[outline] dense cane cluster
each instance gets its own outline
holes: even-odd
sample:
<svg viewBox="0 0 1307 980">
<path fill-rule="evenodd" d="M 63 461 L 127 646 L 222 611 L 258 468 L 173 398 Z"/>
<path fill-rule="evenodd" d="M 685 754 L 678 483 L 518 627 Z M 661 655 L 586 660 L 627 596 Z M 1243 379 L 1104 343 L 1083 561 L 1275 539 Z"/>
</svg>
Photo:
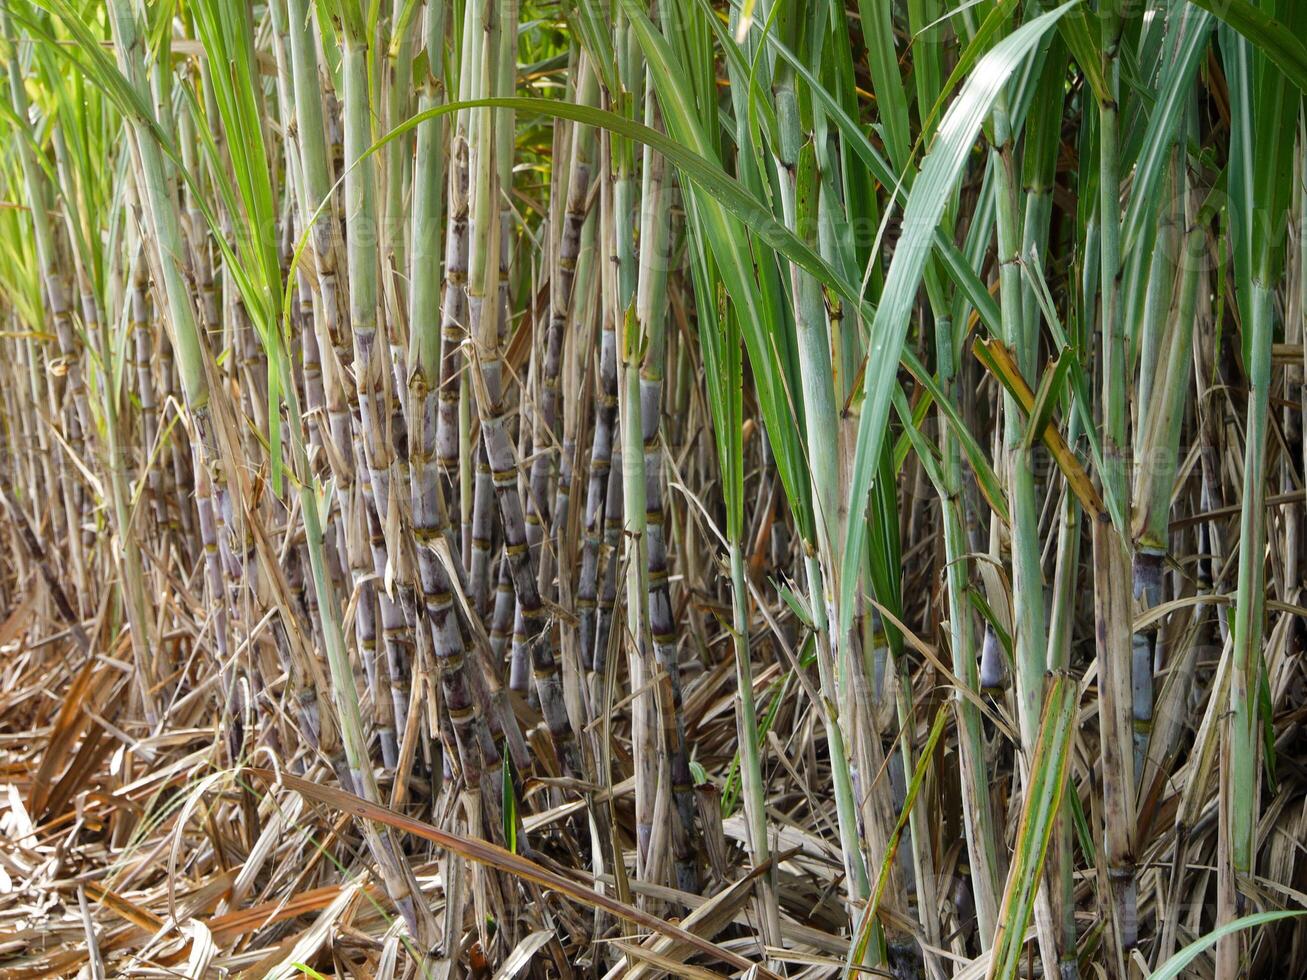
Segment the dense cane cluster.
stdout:
<svg viewBox="0 0 1307 980">
<path fill-rule="evenodd" d="M 0 0 L 0 686 L 0 977 L 1058 977 L 1288 977 L 1303 958 L 1307 781 L 1303 777 L 1304 374 L 1307 361 L 1307 5 L 1293 0 L 1182 0 L 952 3 L 941 0 Z"/>
</svg>

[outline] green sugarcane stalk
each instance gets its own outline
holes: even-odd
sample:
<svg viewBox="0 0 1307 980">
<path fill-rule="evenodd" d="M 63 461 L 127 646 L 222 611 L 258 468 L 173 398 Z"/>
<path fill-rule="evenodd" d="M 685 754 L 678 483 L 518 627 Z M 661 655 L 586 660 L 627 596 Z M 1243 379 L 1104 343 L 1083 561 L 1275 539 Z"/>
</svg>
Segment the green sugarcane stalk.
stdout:
<svg viewBox="0 0 1307 980">
<path fill-rule="evenodd" d="M 1206 231 L 1200 219 L 1186 231 L 1180 256 L 1185 263 L 1177 286 L 1174 313 L 1169 316 L 1157 369 L 1156 405 L 1144 428 L 1140 456 L 1145 464 L 1139 467 L 1134 493 L 1137 504 L 1134 519 L 1136 546 L 1134 591 L 1144 610 L 1162 602 L 1162 563 L 1169 549 L 1171 499 L 1179 463 L 1180 440 L 1189 390 L 1200 278 L 1200 249 L 1205 245 Z M 1160 649 L 1160 623 L 1135 633 L 1134 704 L 1136 780 L 1140 780 L 1148 767 L 1146 757 L 1153 721 L 1153 672 L 1162 668 L 1163 655 Z"/>
<path fill-rule="evenodd" d="M 333 445 L 335 451 L 327 455 L 334 474 L 341 487 L 348 487 L 353 479 L 348 396 L 341 366 L 350 361 L 340 323 L 341 302 L 337 268 L 341 239 L 325 138 L 326 131 L 319 80 L 319 69 L 308 0 L 288 0 L 288 33 L 296 124 L 294 142 L 303 195 L 301 203 L 301 222 L 306 225 L 312 220 L 312 242 L 317 292 L 314 307 L 314 326 L 322 359 L 327 428 L 323 439 Z M 313 221 L 314 212 L 325 202 L 325 211 Z"/>
<path fill-rule="evenodd" d="M 161 151 L 147 118 L 134 115 L 130 120 L 139 163 L 137 186 L 149 217 L 146 225 L 154 232 L 156 264 L 168 310 L 167 323 L 171 348 L 176 352 L 183 396 L 197 434 L 195 471 L 205 473 L 197 488 L 197 500 L 211 591 L 217 604 L 225 610 L 228 598 L 217 559 L 223 544 L 219 530 L 222 508 L 219 487 L 225 493 L 224 469 L 213 425 L 206 364 L 207 354 L 192 304 L 186 273 L 182 266 L 183 242 L 173 197 L 169 189 Z M 115 0 L 111 10 L 115 49 L 121 70 L 138 95 L 147 91 L 143 73 L 144 47 L 129 0 Z M 237 686 L 234 674 L 229 672 L 225 678 L 228 720 L 234 725 L 228 734 L 233 750 L 240 744 L 239 726 L 235 723 Z M 205 499 L 213 493 L 213 504 L 205 514 Z M 221 612 L 218 633 L 226 629 Z"/>
<path fill-rule="evenodd" d="M 1051 592 L 1048 657 L 1049 671 L 1059 677 L 1070 668 L 1072 638 L 1077 601 L 1081 544 L 1082 506 L 1068 486 L 1063 491 L 1059 509 L 1054 576 Z M 1048 890 L 1057 896 L 1054 912 L 1060 913 L 1059 919 L 1061 960 L 1057 967 L 1060 980 L 1076 980 L 1080 973 L 1076 956 L 1077 942 L 1072 815 L 1065 805 L 1058 812 L 1052 840 L 1053 860 L 1046 870 Z M 1072 411 L 1067 418 L 1067 443 L 1074 448 L 1080 437 L 1079 416 Z"/>
<path fill-rule="evenodd" d="M 385 365 L 379 353 L 377 240 L 379 231 L 375 200 L 375 159 L 367 153 L 372 141 L 367 62 L 367 39 L 347 20 L 344 28 L 341 68 L 343 84 L 342 104 L 345 136 L 344 200 L 349 288 L 349 327 L 353 345 L 353 372 L 358 401 L 358 424 L 362 464 L 367 466 L 378 513 L 387 514 L 390 503 L 392 450 L 385 431 L 389 416 Z M 387 540 L 388 551 L 396 543 Z"/>
<path fill-rule="evenodd" d="M 1009 509 L 1012 516 L 1011 541 L 1013 577 L 1014 653 L 1019 727 L 1022 735 L 1022 749 L 1028 763 L 1038 737 L 1042 710 L 1047 637 L 1034 470 L 1034 451 L 1024 438 L 1023 412 L 1010 393 L 1005 392 L 1003 406 L 1004 424 L 1002 454 L 1007 463 L 1006 474 Z M 996 220 L 1000 285 L 1000 307 L 1005 342 L 1014 350 L 1023 377 L 1036 378 L 1037 337 L 1033 328 L 1038 323 L 1024 316 L 1020 265 L 1021 257 L 1019 184 L 1006 102 L 1001 96 L 994 114 Z"/>
<path fill-rule="evenodd" d="M 498 114 L 479 108 L 470 113 L 468 124 L 472 248 L 467 289 L 467 336 L 473 345 L 482 343 L 483 335 L 473 323 L 483 318 L 481 304 L 473 311 L 474 296 L 481 297 L 475 302 L 494 305 L 494 339 L 496 347 L 501 338 L 498 275 L 493 285 L 485 284 L 482 270 L 499 261 L 500 249 L 497 243 L 504 230 L 499 218 L 497 191 L 485 182 L 493 177 L 497 185 L 502 178 L 502 170 L 495 162 L 500 146 L 490 127 Z M 494 478 L 484 442 L 472 446 L 469 421 L 460 417 L 460 454 L 462 470 L 471 470 L 471 455 L 475 455 L 474 477 L 469 473 L 462 478 L 472 480 L 472 495 L 464 494 L 465 534 L 470 551 L 468 559 L 469 591 L 475 608 L 484 613 L 488 607 L 496 494 Z M 498 19 L 493 28 L 482 5 L 468 3 L 464 45 L 472 66 L 459 91 L 477 97 L 494 94 L 499 62 Z M 525 647 L 525 626 L 515 641 Z M 499 370 L 498 360 L 492 360 L 492 373 Z"/>
<path fill-rule="evenodd" d="M 349 283 L 349 313 L 360 440 L 357 466 L 366 469 L 354 507 L 363 509 L 350 518 L 347 544 L 357 589 L 361 574 L 374 573 L 383 585 L 377 592 L 389 677 L 384 680 L 374 669 L 369 675 L 373 692 L 373 710 L 378 719 L 385 762 L 390 769 L 398 757 L 395 731 L 406 723 L 409 625 L 393 596 L 388 568 L 404 579 L 396 512 L 402 509 L 401 496 L 391 499 L 396 487 L 407 488 L 408 479 L 396 463 L 391 432 L 402 425 L 389 389 L 392 376 L 379 349 L 384 337 L 378 320 L 380 296 L 376 246 L 387 238 L 387 230 L 379 228 L 375 200 L 375 159 L 367 153 L 372 141 L 367 61 L 369 44 L 352 16 L 345 16 L 342 56 L 343 108 L 347 168 L 344 179 Z M 392 699 L 388 689 L 394 679 L 400 687 Z M 365 663 L 370 651 L 364 646 Z"/>
<path fill-rule="evenodd" d="M 1153 395 L 1154 380 L 1165 380 L 1166 364 L 1159 366 L 1160 347 L 1169 342 L 1174 331 L 1164 332 L 1162 326 L 1176 281 L 1172 257 L 1177 254 L 1181 232 L 1177 223 L 1183 220 L 1183 203 L 1178 217 L 1174 201 L 1166 208 L 1150 268 L 1138 345 L 1138 408 L 1133 436 L 1139 460 L 1133 490 L 1137 511 L 1162 509 L 1162 514 L 1151 517 L 1135 515 L 1134 596 L 1144 610 L 1161 602 L 1161 567 L 1169 542 L 1165 515 L 1169 510 L 1171 484 L 1176 461 L 1158 455 L 1173 450 L 1165 430 L 1157 431 L 1157 417 L 1183 408 L 1184 385 L 1177 389 L 1159 387 L 1160 413 Z M 1135 776 L 1137 785 L 1144 771 L 1153 711 L 1153 673 L 1157 659 L 1157 627 L 1144 631 L 1135 631 L 1133 638 L 1132 683 Z M 1181 194 L 1178 154 L 1173 153 L 1169 186 L 1174 196 Z M 1192 322 L 1179 327 L 1192 337 Z M 1153 525 L 1141 537 L 1140 525 Z"/>
<path fill-rule="evenodd" d="M 750 656 L 748 614 L 749 604 L 743 551 L 738 539 L 729 542 L 729 557 L 733 604 L 733 638 L 738 698 L 736 716 L 748 844 L 751 861 L 756 868 L 771 861 L 771 850 L 767 835 L 766 792 L 761 765 L 759 733 Z M 767 945 L 780 945 L 772 937 L 780 937 L 779 911 L 775 894 L 769 889 L 759 899 L 762 916 L 762 936 Z"/>
<path fill-rule="evenodd" d="M 1026 144 L 1022 162 L 1025 197 L 1021 252 L 1022 260 L 1040 269 L 1045 265 L 1050 230 L 1064 96 L 1062 85 L 1068 67 L 1066 49 L 1056 40 L 1038 77 L 1037 86 L 1027 117 Z M 1055 957 L 1061 980 L 1072 980 L 1077 976 L 1074 874 L 1070 816 L 1065 807 L 1056 813 L 1052 860 L 1045 864 L 1045 882 L 1036 897 L 1035 915 L 1047 971 L 1053 968 L 1047 957 Z M 1078 527 L 1079 513 L 1075 501 L 1066 498 L 1058 534 L 1058 559 L 1071 564 L 1059 566 L 1061 579 L 1055 577 L 1045 658 L 1046 670 L 1053 674 L 1068 668 L 1069 625 L 1065 620 L 1072 612 L 1067 607 L 1075 595 L 1076 551 L 1067 537 Z M 1032 276 L 1022 276 L 1022 343 L 1029 346 L 1029 356 L 1022 360 L 1024 370 L 1033 379 L 1042 312 Z M 1074 419 L 1068 421 L 1068 434 L 1073 444 L 1077 426 Z M 1062 637 L 1057 636 L 1053 620 L 1061 617 Z M 1028 462 L 1033 463 L 1036 451 L 1031 448 Z"/>
<path fill-rule="evenodd" d="M 959 735 L 960 777 L 972 888 L 982 949 L 989 947 L 996 926 L 1003 865 L 995 829 L 982 717 L 974 700 L 957 691 L 954 697 Z M 971 606 L 965 594 L 968 586 L 967 547 L 964 530 L 960 447 L 947 421 L 940 418 L 940 426 L 943 524 L 950 642 L 954 672 L 976 696 L 981 693 Z M 934 324 L 941 386 L 948 397 L 956 396 L 957 353 L 952 322 L 945 317 Z"/>
<path fill-rule="evenodd" d="M 1100 723 L 1102 747 L 1107 865 L 1114 912 L 1111 952 L 1119 969 L 1137 941 L 1135 857 L 1135 794 L 1130 644 L 1132 612 L 1129 590 L 1130 547 L 1122 531 L 1097 518 L 1093 526 L 1097 649 L 1100 680 Z M 1128 512 L 1130 452 L 1127 440 L 1127 366 L 1124 328 L 1120 307 L 1120 253 L 1119 58 L 1122 29 L 1120 14 L 1113 9 L 1100 17 L 1103 70 L 1109 93 L 1098 104 L 1099 144 L 1100 297 L 1103 472 L 1104 495 L 1115 499 L 1122 512 Z"/>
<path fill-rule="evenodd" d="M 846 871 L 846 887 L 850 901 L 866 900 L 870 893 L 870 878 L 858 829 L 857 809 L 845 740 L 835 708 L 840 703 L 834 661 L 839 655 L 828 625 L 835 617 L 830 614 L 834 576 L 833 547 L 844 515 L 836 453 L 812 451 L 810 458 L 810 476 L 815 515 L 816 541 L 805 544 L 805 563 L 811 608 L 817 632 L 822 691 L 827 703 L 822 715 L 830 745 L 836 792 L 837 815 Z M 825 443 L 839 427 L 836 413 L 831 358 L 821 291 L 814 278 L 791 265 L 791 278 L 808 444 L 811 448 Z M 816 228 L 815 154 L 810 143 L 799 144 L 799 111 L 792 72 L 782 67 L 774 83 L 780 139 L 775 151 L 781 175 L 781 201 L 787 222 L 801 235 L 811 236 Z"/>
<path fill-rule="evenodd" d="M 1256 111 L 1249 136 L 1257 139 L 1249 213 L 1244 230 L 1252 234 L 1251 267 L 1243 352 L 1248 381 L 1242 484 L 1237 592 L 1232 628 L 1229 740 L 1230 782 L 1222 828 L 1229 834 L 1231 863 L 1237 880 L 1249 878 L 1255 870 L 1259 813 L 1259 681 L 1265 669 L 1262 652 L 1265 611 L 1265 551 L 1267 539 L 1265 499 L 1265 456 L 1270 417 L 1271 355 L 1276 313 L 1276 293 L 1284 272 L 1286 219 L 1290 208 L 1294 157 L 1302 158 L 1306 144 L 1295 145 L 1299 127 L 1300 93 L 1259 54 L 1260 71 L 1256 73 Z"/>
<path fill-rule="evenodd" d="M 411 188 L 416 136 L 407 134 L 388 143 L 384 152 L 385 197 L 383 206 L 384 220 L 381 257 L 387 278 L 387 289 L 397 296 L 403 289 L 402 271 L 409 267 L 408 244 L 404 236 L 408 203 L 406 190 Z M 412 99 L 414 91 L 414 56 L 418 46 L 416 37 L 421 21 L 421 6 L 413 0 L 392 0 L 390 15 L 390 37 L 385 52 L 385 68 L 377 82 L 383 90 L 385 128 L 390 131 L 413 115 Z M 394 315 L 391 342 L 396 365 L 402 364 L 405 351 L 396 345 L 405 326 L 404 318 Z M 398 314 L 392 298 L 388 306 Z"/>
<path fill-rule="evenodd" d="M 618 426 L 621 448 L 622 537 L 625 545 L 620 559 L 625 570 L 625 635 L 621 638 L 628 662 L 628 681 L 632 696 L 632 751 L 635 765 L 636 875 L 647 882 L 661 879 L 665 839 L 653 819 L 669 781 L 660 761 L 665 755 L 653 678 L 653 644 L 649 629 L 646 486 L 640 378 L 650 324 L 640 319 L 640 312 L 649 313 L 648 281 L 661 243 L 657 239 L 666 229 L 640 224 L 640 253 L 637 260 L 637 194 L 636 145 L 615 135 L 610 139 L 607 177 L 612 187 L 605 238 L 611 254 L 603 292 L 618 328 Z M 620 89 L 610 94 L 616 112 L 633 119 L 644 103 L 642 64 L 630 41 L 630 26 L 619 12 L 613 31 Z M 647 229 L 656 239 L 647 243 L 654 254 L 646 254 L 644 234 Z M 645 289 L 642 308 L 637 297 L 637 284 Z M 616 566 L 618 555 L 613 552 L 609 566 Z"/>
<path fill-rule="evenodd" d="M 622 560 L 626 571 L 626 647 L 632 703 L 632 751 L 634 767 L 637 857 L 635 874 L 643 880 L 657 880 L 657 870 L 661 865 L 661 851 L 653 847 L 655 833 L 654 816 L 665 779 L 659 762 L 664 756 L 652 678 L 654 674 L 648 629 L 645 488 L 639 376 L 644 344 L 638 320 L 633 310 L 628 310 L 623 327 L 618 416 L 622 447 L 623 470 L 622 474 L 625 553 Z"/>
</svg>

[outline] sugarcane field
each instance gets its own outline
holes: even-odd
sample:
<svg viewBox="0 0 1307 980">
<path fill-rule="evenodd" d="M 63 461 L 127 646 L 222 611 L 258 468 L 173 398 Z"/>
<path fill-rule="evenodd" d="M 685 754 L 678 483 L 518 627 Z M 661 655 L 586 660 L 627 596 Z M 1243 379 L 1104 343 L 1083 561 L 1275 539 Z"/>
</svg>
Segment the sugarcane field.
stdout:
<svg viewBox="0 0 1307 980">
<path fill-rule="evenodd" d="M 1307 2 L 1260 0 L 0 0 L 0 980 L 514 980 L 836 980 L 1296 980 L 1307 963 Z"/>
</svg>

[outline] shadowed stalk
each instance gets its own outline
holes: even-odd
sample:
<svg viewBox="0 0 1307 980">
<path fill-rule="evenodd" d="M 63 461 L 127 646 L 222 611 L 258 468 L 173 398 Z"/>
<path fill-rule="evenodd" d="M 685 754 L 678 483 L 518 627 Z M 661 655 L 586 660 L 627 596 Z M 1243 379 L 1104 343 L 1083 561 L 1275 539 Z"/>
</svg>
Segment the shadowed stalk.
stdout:
<svg viewBox="0 0 1307 980">
<path fill-rule="evenodd" d="M 563 700 L 552 629 L 540 598 L 536 568 L 528 546 L 522 502 L 517 483 L 517 461 L 507 432 L 503 390 L 503 364 L 499 332 L 499 221 L 497 201 L 499 176 L 495 162 L 495 111 L 483 108 L 475 111 L 476 128 L 471 149 L 471 235 L 468 280 L 468 330 L 472 343 L 472 376 L 485 456 L 493 484 L 513 583 L 523 615 L 524 633 L 541 708 L 562 767 L 569 773 L 579 771 L 576 742 Z M 497 62 L 499 20 L 493 3 L 480 4 L 477 35 L 483 44 L 479 79 L 475 81 L 475 91 L 490 92 Z M 477 577 L 474 570 L 472 596 L 476 598 Z"/>
<path fill-rule="evenodd" d="M 959 739 L 960 780 L 973 894 L 982 946 L 988 942 L 997 923 L 999 881 L 1003 880 L 1003 857 L 998 848 L 982 718 L 974 700 L 961 690 L 954 693 Z M 949 637 L 954 672 L 975 696 L 981 694 L 973 613 L 966 595 L 968 561 L 964 530 L 960 451 L 946 421 L 940 421 L 943 528 L 946 565 L 945 582 L 948 599 Z M 953 397 L 956 391 L 957 358 L 953 324 L 946 318 L 935 322 L 938 367 L 945 396 Z"/>
<path fill-rule="evenodd" d="M 70 284 L 58 248 L 55 225 L 51 219 L 51 198 L 46 174 L 39 165 L 26 134 L 16 141 L 23 181 L 23 193 L 33 232 L 34 248 L 44 310 L 43 323 L 52 328 L 59 353 L 58 367 L 49 362 L 44 381 L 49 394 L 49 411 L 56 417 L 73 457 L 83 457 L 86 451 L 86 435 L 92 424 L 85 388 L 83 367 L 72 321 L 73 306 Z M 66 516 L 66 538 L 71 554 L 70 570 L 78 584 L 75 596 L 85 593 L 85 563 L 82 553 L 81 514 L 86 509 L 87 495 L 82 481 L 61 480 L 62 495 Z M 0 37 L 6 57 L 10 109 L 27 126 L 31 114 L 9 11 L 0 9 Z M 150 712 L 157 710 L 151 691 L 154 679 L 150 664 L 138 664 L 142 700 Z M 36 344 L 28 349 L 33 358 L 32 371 L 36 372 Z"/>
<path fill-rule="evenodd" d="M 667 678 L 658 682 L 656 703 L 668 764 L 667 778 L 676 815 L 671 834 L 678 888 L 691 893 L 699 891 L 694 854 L 694 805 L 683 718 L 682 684 L 677 656 L 677 631 L 671 603 L 663 496 L 663 449 L 661 440 L 664 366 L 666 359 L 667 293 L 672 253 L 670 221 L 671 195 L 665 185 L 665 160 L 646 147 L 643 153 L 639 238 L 640 248 L 635 309 L 643 355 L 639 368 L 639 412 L 644 488 L 646 587 L 649 633 L 658 670 Z M 645 123 L 656 124 L 656 103 L 651 91 L 645 101 Z"/>
<path fill-rule="evenodd" d="M 1176 295 L 1168 314 L 1156 368 L 1155 403 L 1143 428 L 1135 488 L 1136 510 L 1134 521 L 1136 544 L 1134 591 L 1143 611 L 1158 605 L 1164 599 L 1162 575 L 1164 557 L 1169 550 L 1171 502 L 1181 449 L 1180 436 L 1191 385 L 1193 339 L 1198 316 L 1199 284 L 1207 284 L 1199 266 L 1206 237 L 1204 217 L 1186 202 L 1192 191 L 1180 199 L 1187 226 L 1178 253 L 1182 265 L 1175 289 Z M 1164 664 L 1159 624 L 1148 630 L 1135 632 L 1135 760 L 1137 781 L 1152 767 L 1145 762 L 1153 721 L 1153 676 Z"/>
<path fill-rule="evenodd" d="M 1106 860 L 1112 898 L 1111 951 L 1119 970 L 1124 970 L 1124 958 L 1137 942 L 1137 895 L 1135 873 L 1136 790 L 1134 774 L 1130 575 L 1130 549 L 1122 530 L 1099 518 L 1092 526 L 1096 624 L 1100 693 L 1099 711 L 1103 768 Z M 1100 261 L 1100 375 L 1103 421 L 1104 495 L 1115 500 L 1123 510 L 1129 507 L 1128 473 L 1131 463 L 1126 428 L 1128 402 L 1124 328 L 1120 306 L 1121 260 L 1120 256 L 1119 55 L 1123 27 L 1120 15 L 1114 9 L 1100 17 L 1102 69 L 1108 88 L 1098 101 Z"/>
<path fill-rule="evenodd" d="M 618 406 L 617 335 L 611 307 L 601 295 L 599 315 L 601 322 L 599 350 L 597 357 L 593 431 L 589 459 L 586 501 L 583 523 L 584 535 L 576 596 L 582 662 L 588 672 L 592 713 L 599 716 L 604 702 L 602 690 L 606 664 L 607 643 L 599 640 L 598 606 L 601 543 L 605 536 L 605 523 L 612 517 L 607 506 L 614 448 L 614 428 Z M 611 181 L 605 177 L 599 181 L 599 224 L 601 241 L 607 238 L 611 205 Z M 600 141 L 600 167 L 607 167 L 609 140 L 604 133 Z M 604 283 L 608 249 L 601 245 L 602 262 L 598 279 Z"/>
</svg>

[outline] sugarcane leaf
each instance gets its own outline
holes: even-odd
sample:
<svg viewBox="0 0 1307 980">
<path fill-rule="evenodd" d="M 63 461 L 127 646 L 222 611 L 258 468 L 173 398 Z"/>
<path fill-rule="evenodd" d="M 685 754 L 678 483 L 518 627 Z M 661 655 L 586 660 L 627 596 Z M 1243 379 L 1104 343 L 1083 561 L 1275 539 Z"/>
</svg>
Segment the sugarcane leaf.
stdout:
<svg viewBox="0 0 1307 980">
<path fill-rule="evenodd" d="M 908 98 L 898 64 L 892 15 L 892 5 L 878 0 L 860 0 L 858 4 L 867 52 L 867 65 L 878 108 L 881 127 L 891 163 L 900 172 L 907 170 L 911 143 L 909 135 Z M 1004 0 L 1010 4 L 1014 0 Z"/>
<path fill-rule="evenodd" d="M 1074 396 L 1071 400 L 1071 408 L 1080 424 L 1080 432 L 1087 438 L 1094 467 L 1100 475 L 1104 472 L 1102 442 L 1091 415 L 1093 402 L 1081 360 L 1081 353 L 1070 344 L 1044 278 L 1037 254 L 1032 252 L 1022 269 L 1033 289 L 1035 297 L 1059 351 L 1059 356 L 1069 355 L 1068 370 L 1068 382 Z M 1121 503 L 1108 485 L 1103 485 L 1104 503 L 1117 529 L 1126 527 Z"/>
<path fill-rule="evenodd" d="M 518 823 L 517 806 L 517 799 L 514 787 L 512 767 L 509 754 L 506 750 L 502 757 L 501 772 L 503 837 L 506 849 L 515 854 L 517 853 L 517 827 Z"/>
<path fill-rule="evenodd" d="M 1003 386 L 1029 417 L 1036 407 L 1036 396 L 1022 376 L 1013 354 L 1000 340 L 990 339 L 974 343 L 973 350 L 978 360 Z M 1065 441 L 1060 431 L 1054 426 L 1045 425 L 1040 427 L 1040 437 L 1050 451 L 1072 490 L 1088 513 L 1096 517 L 1107 514 L 1107 510 L 1092 481 Z"/>
<path fill-rule="evenodd" d="M 979 60 L 990 50 L 1000 37 L 1003 29 L 1010 24 L 1012 13 L 1016 5 L 1015 0 L 1003 0 L 991 9 L 965 47 L 958 55 L 958 59 L 921 126 L 922 132 L 918 139 L 924 139 L 932 130 L 933 124 L 943 110 L 948 97 L 967 76 Z"/>
<path fill-rule="evenodd" d="M 871 176 L 893 194 L 895 200 L 906 201 L 907 193 L 899 177 L 855 121 L 813 74 L 807 65 L 777 38 L 768 33 L 763 35 L 768 43 L 794 70 L 797 76 L 805 81 L 811 94 L 817 98 L 853 151 L 866 166 Z M 980 280 L 971 264 L 946 234 L 936 229 L 934 245 L 946 269 L 981 318 L 991 330 L 998 330 L 1001 319 L 996 302 Z"/>
<path fill-rule="evenodd" d="M 1208 49 L 1213 25 L 1212 16 L 1186 5 L 1180 12 L 1180 27 L 1184 32 L 1179 52 L 1174 58 L 1165 62 L 1158 97 L 1148 118 L 1148 126 L 1136 164 L 1130 197 L 1122 227 L 1122 254 L 1129 253 L 1140 239 L 1146 216 L 1155 212 L 1157 186 L 1165 171 L 1165 162 L 1184 117 L 1183 103 L 1191 97 L 1194 77 Z"/>
<path fill-rule="evenodd" d="M 1045 428 L 1050 424 L 1056 407 L 1061 403 L 1067 384 L 1067 377 L 1075 358 L 1065 348 L 1042 374 L 1033 406 L 1030 411 L 1021 442 L 1022 447 L 1029 449 L 1038 440 L 1043 438 Z"/>
<path fill-rule="evenodd" d="M 584 41 L 585 48 L 593 55 L 593 64 L 609 91 L 616 91 L 620 88 L 615 72 L 616 60 L 612 43 L 613 31 L 604 12 L 605 4 L 594 3 L 590 0 L 570 0 L 563 4 L 563 16 L 573 28 L 573 32 Z"/>
<path fill-rule="evenodd" d="M 898 847 L 919 793 L 931 768 L 931 760 L 950 718 L 951 710 L 947 705 L 941 705 L 937 712 L 927 739 L 921 750 L 899 815 L 885 851 L 872 899 L 863 913 L 861 922 L 846 961 L 846 976 L 854 965 L 863 963 L 876 921 L 879 904 L 894 864 Z"/>
<path fill-rule="evenodd" d="M 1149 976 L 1149 980 L 1176 980 L 1191 963 L 1222 939 L 1243 930 L 1307 914 L 1307 910 L 1277 910 L 1253 914 L 1233 920 L 1201 936 L 1170 957 L 1165 963 Z"/>
<path fill-rule="evenodd" d="M 1300 91 L 1307 92 L 1307 47 L 1292 28 L 1246 0 L 1190 0 L 1193 4 L 1218 17 L 1263 52 Z"/>
<path fill-rule="evenodd" d="M 894 398 L 895 408 L 904 429 L 904 438 L 915 452 L 933 486 L 938 490 L 943 486 L 939 464 L 939 455 L 937 447 L 922 435 L 902 392 L 897 390 Z"/>
<path fill-rule="evenodd" d="M 998 615 L 990 605 L 984 594 L 978 590 L 973 588 L 968 590 L 968 596 L 974 608 L 989 627 L 993 629 L 995 636 L 1003 650 L 1006 659 L 1009 664 L 1014 660 L 1013 640 L 1011 634 L 1004 626 Z"/>
<path fill-rule="evenodd" d="M 955 435 L 976 477 L 978 486 L 988 505 L 1005 524 L 1009 519 L 1005 493 L 999 480 L 983 450 L 951 400 L 947 398 L 935 377 L 929 373 L 911 350 L 904 348 L 902 356 L 905 367 L 944 413 L 946 421 Z"/>
<path fill-rule="evenodd" d="M 1007 882 L 988 977 L 1017 977 L 1025 942 L 1025 933 L 1032 911 L 1056 817 L 1067 786 L 1078 691 L 1075 681 L 1067 676 L 1053 676 L 1046 695 L 1038 739 L 1025 792 L 1026 799 Z"/>
<path fill-rule="evenodd" d="M 1084 75 L 1096 99 L 1102 102 L 1111 98 L 1110 91 L 1102 65 L 1102 59 L 1097 33 L 1090 28 L 1086 6 L 1080 5 L 1063 17 L 1059 25 L 1059 31 Z"/>
<path fill-rule="evenodd" d="M 1277 791 L 1278 785 L 1276 770 L 1276 737 L 1274 723 L 1274 704 L 1264 657 L 1259 655 L 1257 674 L 1257 703 L 1258 717 L 1260 721 L 1263 746 L 1263 760 L 1268 788 L 1273 791 Z"/>
<path fill-rule="evenodd" d="M 814 621 L 806 600 L 785 584 L 773 580 L 773 586 L 782 599 L 795 615 L 798 620 L 809 630 L 815 629 Z"/>
</svg>

